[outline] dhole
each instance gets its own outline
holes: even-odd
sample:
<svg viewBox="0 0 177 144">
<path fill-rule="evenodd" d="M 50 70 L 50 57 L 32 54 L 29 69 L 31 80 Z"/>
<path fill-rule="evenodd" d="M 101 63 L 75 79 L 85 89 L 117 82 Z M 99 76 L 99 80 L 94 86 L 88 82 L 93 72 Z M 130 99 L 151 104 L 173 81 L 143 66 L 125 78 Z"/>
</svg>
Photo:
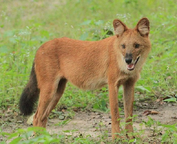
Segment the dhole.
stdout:
<svg viewBox="0 0 177 144">
<path fill-rule="evenodd" d="M 47 118 L 60 99 L 64 91 L 67 81 L 68 81 L 80 88 L 86 90 L 91 90 L 100 88 L 108 83 L 109 96 L 112 124 L 112 137 L 115 138 L 120 131 L 119 122 L 120 124 L 118 105 L 118 90 L 121 84 L 123 85 L 124 93 L 123 97 L 124 101 L 124 105 L 125 119 L 126 123 L 125 128 L 128 132 L 133 132 L 132 122 L 134 94 L 134 87 L 136 82 L 140 76 L 140 72 L 151 48 L 149 37 L 150 26 L 148 18 L 141 18 L 134 29 L 129 29 L 124 23 L 117 19 L 113 20 L 113 24 L 115 35 L 99 41 L 84 41 L 67 38 L 57 38 L 43 44 L 37 51 L 31 72 L 30 79 L 22 93 L 19 105 L 21 111 L 25 116 L 32 113 L 34 104 L 37 100 L 39 94 L 39 102 L 37 110 L 34 117 L 33 124 L 35 126 L 46 127 Z"/>
</svg>

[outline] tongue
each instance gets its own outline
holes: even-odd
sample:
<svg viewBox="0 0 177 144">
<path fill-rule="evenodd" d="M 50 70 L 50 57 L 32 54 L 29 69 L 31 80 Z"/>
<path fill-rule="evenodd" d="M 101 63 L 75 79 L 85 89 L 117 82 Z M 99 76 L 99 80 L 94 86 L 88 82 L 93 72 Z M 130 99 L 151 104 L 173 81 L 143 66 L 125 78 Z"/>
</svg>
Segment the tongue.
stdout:
<svg viewBox="0 0 177 144">
<path fill-rule="evenodd" d="M 131 64 L 127 65 L 127 67 L 129 70 L 134 69 L 134 64 Z"/>
</svg>

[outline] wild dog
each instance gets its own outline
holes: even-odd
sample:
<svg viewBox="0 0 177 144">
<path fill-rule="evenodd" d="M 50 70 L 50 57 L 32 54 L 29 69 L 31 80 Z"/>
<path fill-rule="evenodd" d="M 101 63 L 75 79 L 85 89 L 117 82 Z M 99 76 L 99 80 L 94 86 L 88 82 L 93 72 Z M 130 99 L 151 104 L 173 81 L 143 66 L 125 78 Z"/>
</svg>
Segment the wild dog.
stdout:
<svg viewBox="0 0 177 144">
<path fill-rule="evenodd" d="M 124 95 L 123 93 L 124 104 L 125 122 L 126 120 L 125 129 L 129 132 L 133 132 L 132 120 L 133 112 L 134 90 L 135 84 L 140 76 L 140 72 L 151 48 L 149 36 L 150 26 L 149 20 L 145 18 L 140 19 L 135 28 L 130 29 L 121 21 L 117 19 L 113 20 L 113 24 L 115 35 L 99 41 L 86 41 L 76 40 L 64 37 L 54 39 L 43 44 L 37 51 L 32 68 L 29 81 L 23 91 L 20 100 L 19 106 L 20 110 L 24 115 L 28 115 L 32 113 L 34 104 L 37 100 L 39 95 L 39 100 L 38 107 L 33 120 L 33 126 L 46 127 L 47 119 L 50 113 L 55 107 L 63 94 L 67 81 L 68 81 L 79 88 L 86 90 L 91 90 L 100 88 L 107 84 L 108 84 L 109 95 L 109 99 L 112 123 L 112 138 L 118 137 L 116 133 L 120 133 L 120 123 L 118 105 L 118 90 L 121 85 L 123 85 Z"/>
</svg>

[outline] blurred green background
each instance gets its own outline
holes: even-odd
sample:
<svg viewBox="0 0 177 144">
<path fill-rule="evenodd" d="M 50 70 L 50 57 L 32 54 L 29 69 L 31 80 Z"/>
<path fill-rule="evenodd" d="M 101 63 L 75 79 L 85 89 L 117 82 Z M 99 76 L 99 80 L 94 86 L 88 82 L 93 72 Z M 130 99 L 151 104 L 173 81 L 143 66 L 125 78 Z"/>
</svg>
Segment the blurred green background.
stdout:
<svg viewBox="0 0 177 144">
<path fill-rule="evenodd" d="M 134 28 L 141 17 L 147 17 L 150 21 L 151 26 L 150 37 L 152 44 L 152 50 L 144 67 L 141 74 L 141 78 L 136 85 L 135 100 L 144 98 L 157 99 L 163 97 L 169 96 L 173 98 L 177 95 L 177 23 L 177 0 L 148 0 L 144 1 L 138 0 L 77 0 L 55 0 L 51 1 L 45 0 L 0 0 L 0 82 L 0 105 L 1 109 L 5 109 L 9 107 L 13 108 L 17 111 L 18 103 L 21 93 L 28 80 L 33 60 L 37 49 L 45 42 L 57 37 L 67 37 L 75 39 L 88 40 L 99 40 L 107 36 L 105 29 L 109 30 L 113 30 L 112 25 L 112 21 L 116 18 L 120 19 L 129 27 Z M 105 87 L 101 90 L 84 92 L 69 84 L 64 95 L 58 105 L 58 107 L 64 106 L 70 108 L 82 108 L 97 109 L 105 111 L 109 111 L 106 106 L 108 102 L 107 91 L 107 87 Z M 120 90 L 119 97 L 120 99 L 122 96 L 122 90 Z"/>
</svg>

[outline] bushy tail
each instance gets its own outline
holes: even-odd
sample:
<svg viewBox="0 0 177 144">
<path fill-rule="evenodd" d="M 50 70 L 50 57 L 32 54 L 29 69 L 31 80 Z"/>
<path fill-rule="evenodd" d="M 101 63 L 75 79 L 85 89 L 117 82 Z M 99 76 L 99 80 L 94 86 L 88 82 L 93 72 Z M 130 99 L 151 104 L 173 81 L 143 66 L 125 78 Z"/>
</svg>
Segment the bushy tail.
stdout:
<svg viewBox="0 0 177 144">
<path fill-rule="evenodd" d="M 37 86 L 37 82 L 36 75 L 34 67 L 34 62 L 32 68 L 30 76 L 30 78 L 28 82 L 21 95 L 21 97 L 19 103 L 19 108 L 22 114 L 26 115 L 30 115 L 32 113 L 35 102 L 38 100 L 39 94 L 39 90 Z"/>
</svg>

